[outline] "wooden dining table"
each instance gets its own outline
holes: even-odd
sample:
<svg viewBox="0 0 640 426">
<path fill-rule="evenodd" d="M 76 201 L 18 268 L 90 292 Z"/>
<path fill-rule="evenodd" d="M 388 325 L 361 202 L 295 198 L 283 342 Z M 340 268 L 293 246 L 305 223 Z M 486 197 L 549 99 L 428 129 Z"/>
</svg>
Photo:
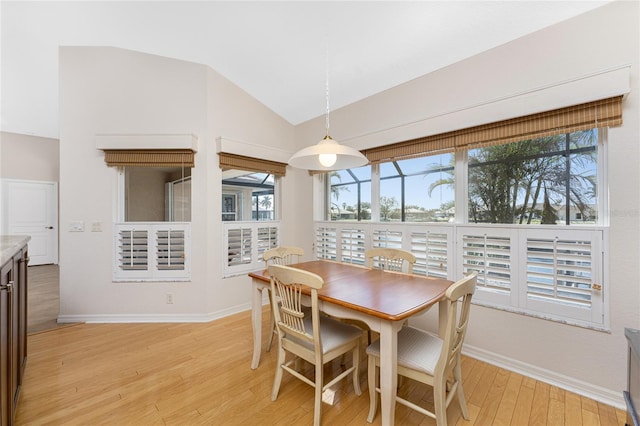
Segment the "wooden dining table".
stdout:
<svg viewBox="0 0 640 426">
<path fill-rule="evenodd" d="M 453 282 L 449 280 L 394 272 L 390 272 L 339 262 L 323 260 L 318 260 L 289 265 L 289 266 L 314 273 L 322 277 L 325 285 L 318 292 L 319 305 L 320 310 L 334 317 L 360 320 L 380 334 L 380 380 L 382 425 L 394 425 L 395 401 L 397 381 L 397 333 L 405 320 L 412 316 L 424 312 L 439 301 L 439 333 L 444 333 L 442 328 L 446 321 L 446 303 L 443 299 L 446 291 Z M 262 291 L 270 288 L 270 281 L 267 270 L 248 274 L 252 279 L 252 319 L 254 348 L 251 368 L 256 369 L 259 365 L 262 342 Z"/>
</svg>

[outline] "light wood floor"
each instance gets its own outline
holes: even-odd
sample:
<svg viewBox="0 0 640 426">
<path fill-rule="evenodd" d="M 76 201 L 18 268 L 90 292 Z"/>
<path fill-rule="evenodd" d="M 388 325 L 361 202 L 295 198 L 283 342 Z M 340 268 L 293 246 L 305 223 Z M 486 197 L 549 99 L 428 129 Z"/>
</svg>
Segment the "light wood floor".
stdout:
<svg viewBox="0 0 640 426">
<path fill-rule="evenodd" d="M 28 362 L 16 417 L 16 425 L 97 425 L 311 425 L 313 421 L 313 389 L 285 373 L 278 401 L 272 402 L 270 397 L 275 365 L 275 350 L 263 354 L 258 370 L 250 370 L 252 344 L 250 312 L 246 312 L 208 323 L 166 324 L 82 324 L 29 335 L 28 340 Z M 547 384 L 465 357 L 463 363 L 463 382 L 472 421 L 463 421 L 454 401 L 448 412 L 450 425 L 578 425 L 624 425 L 624 412 Z M 367 425 L 368 399 L 365 370 L 361 374 L 362 396 L 356 396 L 349 378 L 336 386 L 334 405 L 323 404 L 323 425 Z M 396 409 L 396 425 L 435 425 L 435 421 L 399 405 Z M 431 389 L 405 379 L 399 390 L 400 394 L 410 394 L 428 406 L 431 402 Z M 337 361 L 328 368 L 327 374 L 342 368 Z M 263 332 L 266 337 L 269 315 L 265 310 Z M 379 413 L 373 424 L 380 425 Z"/>
<path fill-rule="evenodd" d="M 58 324 L 57 319 L 59 312 L 59 265 L 38 265 L 38 266 L 28 266 L 28 297 L 27 320 L 27 332 L 32 333 L 59 327 L 66 325 L 64 324 Z"/>
</svg>

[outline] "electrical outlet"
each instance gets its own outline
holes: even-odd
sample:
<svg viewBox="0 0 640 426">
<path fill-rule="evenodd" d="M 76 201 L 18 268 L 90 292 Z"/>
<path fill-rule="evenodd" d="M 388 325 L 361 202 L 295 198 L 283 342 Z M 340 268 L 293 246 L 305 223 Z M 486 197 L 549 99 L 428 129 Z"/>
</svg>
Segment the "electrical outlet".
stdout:
<svg viewBox="0 0 640 426">
<path fill-rule="evenodd" d="M 173 294 L 171 293 L 167 293 L 166 296 L 166 304 L 172 304 L 174 303 L 173 298 Z"/>
</svg>

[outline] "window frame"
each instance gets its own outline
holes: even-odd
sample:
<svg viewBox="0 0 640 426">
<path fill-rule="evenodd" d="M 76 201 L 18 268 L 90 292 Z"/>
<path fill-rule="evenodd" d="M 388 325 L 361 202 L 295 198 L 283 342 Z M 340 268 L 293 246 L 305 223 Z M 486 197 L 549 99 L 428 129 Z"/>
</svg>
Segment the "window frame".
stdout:
<svg viewBox="0 0 640 426">
<path fill-rule="evenodd" d="M 266 268 L 261 255 L 268 249 L 276 247 L 280 244 L 280 215 L 282 203 L 282 176 L 277 174 L 240 169 L 232 169 L 239 171 L 245 171 L 249 173 L 266 173 L 265 182 L 271 174 L 273 181 L 273 219 L 238 220 L 238 213 L 244 209 L 239 205 L 241 197 L 234 193 L 236 200 L 236 221 L 222 221 L 222 205 L 219 219 L 222 224 L 223 237 L 221 244 L 223 279 Z M 220 183 L 223 196 L 231 194 L 224 190 L 224 183 L 221 178 Z M 248 214 L 252 217 L 254 210 L 249 207 Z M 236 260 L 240 249 L 240 261 Z M 239 245 L 237 244 L 238 232 L 240 238 Z"/>
<path fill-rule="evenodd" d="M 510 250 L 513 266 L 510 280 L 512 291 L 506 295 L 486 290 L 480 286 L 474 297 L 474 303 L 482 306 L 602 331 L 609 331 L 610 323 L 609 300 L 608 244 L 609 222 L 607 149 L 608 145 L 608 128 L 598 128 L 597 154 L 597 224 L 548 225 L 534 224 L 503 224 L 473 223 L 468 220 L 468 150 L 456 150 L 454 176 L 455 218 L 453 223 L 417 222 L 380 222 L 378 203 L 372 203 L 372 221 L 336 221 L 325 215 L 315 222 L 316 237 L 315 241 L 316 257 L 320 259 L 332 258 L 327 253 L 334 250 L 341 256 L 342 240 L 338 231 L 345 227 L 373 229 L 400 229 L 408 227 L 416 227 L 420 229 L 430 229 L 438 226 L 450 229 L 447 239 L 447 249 L 450 255 L 446 278 L 454 280 L 466 272 L 462 260 L 460 235 L 468 230 L 479 232 L 490 230 L 493 234 L 509 236 L 513 242 Z M 594 250 L 590 257 L 593 263 L 592 296 L 593 303 L 590 309 L 591 315 L 571 315 L 572 308 L 563 308 L 553 304 L 532 302 L 527 297 L 527 287 L 526 260 L 522 264 L 526 235 L 540 233 L 545 235 L 554 232 L 570 239 L 572 235 L 579 236 L 590 235 Z M 371 164 L 372 200 L 380 200 L 380 173 L 378 164 Z M 323 229 L 335 229 L 338 233 L 333 238 L 334 249 L 328 249 L 318 234 Z M 331 184 L 325 174 L 323 184 L 325 206 L 330 195 Z M 365 248 L 374 247 L 372 231 L 363 231 Z M 402 247 L 411 251 L 413 245 L 403 240 Z"/>
<path fill-rule="evenodd" d="M 126 197 L 125 166 L 117 166 L 117 196 L 114 215 L 116 219 L 113 226 L 113 253 L 112 278 L 113 282 L 186 282 L 191 281 L 191 222 L 178 222 L 174 221 L 156 222 L 125 222 Z M 134 230 L 147 232 L 147 246 L 152 249 L 147 252 L 148 260 L 147 269 L 139 270 L 127 270 L 120 267 L 123 255 L 120 249 L 121 242 L 120 237 L 121 231 Z M 157 238 L 152 237 L 160 232 L 171 232 L 173 231 L 184 232 L 184 250 L 182 255 L 184 260 L 183 268 L 178 270 L 166 269 L 162 267 L 161 255 L 157 249 L 158 245 Z"/>
</svg>

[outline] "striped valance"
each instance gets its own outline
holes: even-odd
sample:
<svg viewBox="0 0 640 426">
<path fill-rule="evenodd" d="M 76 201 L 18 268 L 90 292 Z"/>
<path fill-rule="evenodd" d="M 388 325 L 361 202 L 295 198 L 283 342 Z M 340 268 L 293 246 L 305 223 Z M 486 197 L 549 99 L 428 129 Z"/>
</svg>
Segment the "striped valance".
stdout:
<svg viewBox="0 0 640 426">
<path fill-rule="evenodd" d="M 219 154 L 219 162 L 220 168 L 242 170 L 272 174 L 276 176 L 284 176 L 286 173 L 286 168 L 287 164 L 268 160 L 221 152 Z"/>
<path fill-rule="evenodd" d="M 462 150 L 502 144 L 547 136 L 597 128 L 618 126 L 622 124 L 622 96 L 614 97 L 559 109 L 468 128 L 364 150 L 363 154 L 373 163 L 387 162 L 429 155 L 447 151 Z"/>
<path fill-rule="evenodd" d="M 139 150 L 110 150 L 104 149 L 105 161 L 108 166 L 122 166 L 145 167 L 194 167 L 194 151 L 187 149 L 163 149 L 153 150 L 149 149 Z"/>
</svg>

